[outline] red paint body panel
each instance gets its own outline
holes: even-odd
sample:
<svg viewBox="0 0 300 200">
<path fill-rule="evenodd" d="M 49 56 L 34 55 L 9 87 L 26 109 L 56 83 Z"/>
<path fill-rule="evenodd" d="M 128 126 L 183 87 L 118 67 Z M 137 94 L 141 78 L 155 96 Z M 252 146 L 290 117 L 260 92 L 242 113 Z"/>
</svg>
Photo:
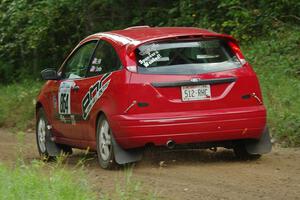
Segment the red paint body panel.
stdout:
<svg viewBox="0 0 300 200">
<path fill-rule="evenodd" d="M 113 116 L 111 125 L 118 133 L 117 141 L 123 146 L 130 148 L 141 146 L 143 146 L 148 143 L 152 143 L 156 145 L 164 145 L 168 140 L 172 140 L 179 144 L 227 140 L 249 138 L 258 139 L 260 136 L 266 121 L 266 113 L 263 106 L 255 106 L 246 108 L 242 107 L 232 109 L 223 109 L 211 111 L 207 111 L 181 112 L 159 113 Z"/>
<path fill-rule="evenodd" d="M 109 78 L 111 82 L 99 100 L 97 100 L 91 110 L 87 119 L 68 124 L 64 123 L 56 117 L 58 113 L 58 94 L 59 86 L 63 80 L 53 81 L 48 81 L 41 90 L 38 100 L 45 110 L 49 122 L 52 126 L 56 142 L 70 145 L 74 147 L 95 149 L 96 143 L 96 124 L 99 113 L 105 113 L 116 140 L 124 149 L 139 147 L 152 143 L 156 145 L 164 145 L 170 138 L 179 144 L 242 139 L 250 138 L 255 139 L 259 138 L 266 124 L 266 108 L 255 98 L 242 99 L 242 96 L 255 93 L 256 97 L 262 100 L 262 96 L 257 78 L 249 63 L 245 63 L 241 68 L 224 71 L 194 75 L 171 75 L 141 74 L 129 71 L 127 67 L 136 65 L 135 57 L 131 56 L 131 52 L 140 45 L 147 42 L 173 38 L 190 37 L 217 37 L 237 43 L 231 36 L 211 32 L 207 30 L 194 28 L 142 28 L 138 29 L 123 30 L 94 34 L 81 41 L 73 51 L 90 40 L 105 40 L 113 46 L 121 61 L 123 68 L 112 73 Z M 232 78 L 237 78 L 233 83 L 211 84 L 211 99 L 187 102 L 181 101 L 181 87 L 154 87 L 152 83 L 156 83 L 180 81 L 187 81 L 195 78 L 203 80 L 210 79 Z M 80 91 L 71 91 L 71 114 L 79 116 L 83 115 L 82 101 L 92 85 L 102 78 L 102 74 L 94 77 L 78 79 L 72 81 L 80 87 Z M 139 107 L 137 103 L 146 103 L 148 105 Z M 130 106 L 133 102 L 137 104 Z"/>
</svg>

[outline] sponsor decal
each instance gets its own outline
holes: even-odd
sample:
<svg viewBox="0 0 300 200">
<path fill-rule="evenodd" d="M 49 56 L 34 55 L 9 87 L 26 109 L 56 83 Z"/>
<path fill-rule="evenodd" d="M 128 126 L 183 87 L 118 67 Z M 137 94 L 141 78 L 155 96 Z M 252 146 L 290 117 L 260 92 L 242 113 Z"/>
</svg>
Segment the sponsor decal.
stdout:
<svg viewBox="0 0 300 200">
<path fill-rule="evenodd" d="M 109 76 L 110 78 L 111 73 L 106 73 L 108 74 L 104 74 L 101 79 L 97 81 L 94 85 L 92 85 L 87 93 L 84 97 L 82 101 L 82 112 L 83 112 L 82 117 L 85 121 L 94 105 L 99 99 L 103 94 L 108 87 L 110 83 L 111 79 L 108 80 Z"/>
<path fill-rule="evenodd" d="M 102 60 L 100 57 L 99 59 L 95 57 L 92 62 L 93 65 L 100 65 L 102 61 Z"/>
<path fill-rule="evenodd" d="M 61 115 L 57 113 L 57 114 L 54 115 L 55 119 L 59 120 L 64 123 L 69 124 L 76 125 L 76 122 L 81 121 L 83 120 L 82 115 L 77 114 L 65 115 Z"/>
<path fill-rule="evenodd" d="M 92 62 L 92 65 L 90 69 L 90 72 L 100 72 L 104 69 L 101 67 L 102 60 L 100 57 L 99 59 L 95 57 Z"/>
</svg>

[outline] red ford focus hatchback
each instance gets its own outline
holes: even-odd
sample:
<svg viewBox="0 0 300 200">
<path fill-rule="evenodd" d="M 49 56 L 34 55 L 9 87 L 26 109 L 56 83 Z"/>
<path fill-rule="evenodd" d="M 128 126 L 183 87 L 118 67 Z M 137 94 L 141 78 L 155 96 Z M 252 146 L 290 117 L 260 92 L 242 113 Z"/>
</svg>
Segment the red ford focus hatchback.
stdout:
<svg viewBox="0 0 300 200">
<path fill-rule="evenodd" d="M 257 77 L 250 65 L 245 59 L 235 39 L 228 35 L 220 34 L 203 29 L 175 27 L 171 28 L 153 28 L 143 26 L 91 35 L 80 42 L 63 63 L 59 70 L 48 69 L 42 70 L 42 77 L 47 81 L 39 94 L 36 106 L 37 120 L 36 131 L 38 150 L 41 155 L 51 157 L 56 156 L 62 152 L 72 153 L 72 148 L 89 148 L 97 152 L 100 165 L 104 168 L 110 168 L 117 164 L 124 164 L 140 160 L 145 146 L 165 146 L 169 148 L 204 148 L 219 147 L 232 148 L 238 158 L 258 158 L 261 154 L 268 153 L 271 149 L 270 138 L 266 123 L 266 110 L 263 104 L 262 97 Z"/>
</svg>

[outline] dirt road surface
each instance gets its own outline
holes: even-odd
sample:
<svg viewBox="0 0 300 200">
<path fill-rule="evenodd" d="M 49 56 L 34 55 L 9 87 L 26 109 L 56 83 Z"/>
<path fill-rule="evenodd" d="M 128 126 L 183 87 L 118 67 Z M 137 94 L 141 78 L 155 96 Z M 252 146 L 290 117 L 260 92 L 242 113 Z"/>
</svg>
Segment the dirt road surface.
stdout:
<svg viewBox="0 0 300 200">
<path fill-rule="evenodd" d="M 256 161 L 240 161 L 236 160 L 232 151 L 222 149 L 215 152 L 205 150 L 157 152 L 153 153 L 147 152 L 143 160 L 133 167 L 133 178 L 141 182 L 145 190 L 156 192 L 158 196 L 164 199 L 180 200 L 183 199 L 244 199 L 300 199 L 300 149 L 286 148 L 275 147 L 272 152 Z M 95 191 L 102 192 L 114 192 L 116 181 L 124 176 L 124 170 L 107 171 L 102 169 L 98 166 L 95 154 L 89 154 L 86 163 L 86 171 L 90 184 Z M 19 145 L 17 145 L 19 139 L 16 135 L 0 129 L 0 162 L 10 164 L 15 162 Z M 28 132 L 23 139 L 25 146 L 23 150 L 23 156 L 27 162 L 38 158 L 35 140 L 35 136 L 33 132 Z M 84 158 L 84 152 L 77 150 L 68 160 L 67 166 L 74 167 L 79 161 Z"/>
</svg>

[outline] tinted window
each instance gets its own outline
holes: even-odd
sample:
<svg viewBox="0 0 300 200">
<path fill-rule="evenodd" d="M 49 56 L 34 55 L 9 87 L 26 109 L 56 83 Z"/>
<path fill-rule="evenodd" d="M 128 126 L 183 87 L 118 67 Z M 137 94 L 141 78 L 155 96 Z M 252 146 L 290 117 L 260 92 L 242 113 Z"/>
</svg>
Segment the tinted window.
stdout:
<svg viewBox="0 0 300 200">
<path fill-rule="evenodd" d="M 226 41 L 215 39 L 211 39 L 209 40 L 187 41 L 181 41 L 157 43 L 146 44 L 139 47 L 136 51 L 138 70 L 139 73 L 157 74 L 196 74 L 234 69 L 242 65 L 230 48 Z"/>
<path fill-rule="evenodd" d="M 113 71 L 119 70 L 122 66 L 119 58 L 114 48 L 107 42 L 103 41 L 99 41 L 99 43 L 92 59 L 91 66 L 88 73 L 88 76 L 94 76 L 102 74 Z"/>
<path fill-rule="evenodd" d="M 97 41 L 92 41 L 90 42 L 89 42 L 80 47 L 71 57 L 66 63 L 63 69 L 63 78 L 73 79 L 85 77 L 87 70 L 89 67 L 89 63 L 92 55 L 97 43 Z"/>
</svg>

